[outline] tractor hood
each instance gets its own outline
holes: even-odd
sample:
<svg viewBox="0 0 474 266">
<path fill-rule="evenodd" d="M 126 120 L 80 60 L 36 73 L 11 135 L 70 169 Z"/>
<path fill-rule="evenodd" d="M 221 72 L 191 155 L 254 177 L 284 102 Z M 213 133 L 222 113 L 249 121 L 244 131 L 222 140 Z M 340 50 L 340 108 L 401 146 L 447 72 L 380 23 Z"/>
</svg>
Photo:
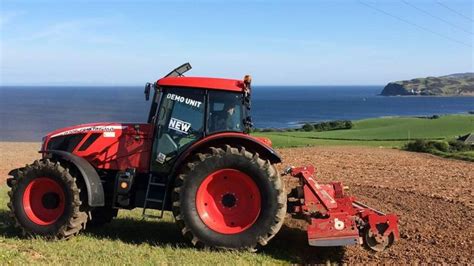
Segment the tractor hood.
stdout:
<svg viewBox="0 0 474 266">
<path fill-rule="evenodd" d="M 123 160 L 127 161 L 127 167 L 131 167 L 140 168 L 144 167 L 148 160 L 139 161 L 144 153 L 149 153 L 151 148 L 151 139 L 153 135 L 153 128 L 152 124 L 136 123 L 103 122 L 97 123 L 83 124 L 59 129 L 49 133 L 43 138 L 42 150 L 57 150 L 66 151 L 74 154 L 87 160 L 97 168 L 114 169 L 120 169 L 120 165 Z"/>
</svg>

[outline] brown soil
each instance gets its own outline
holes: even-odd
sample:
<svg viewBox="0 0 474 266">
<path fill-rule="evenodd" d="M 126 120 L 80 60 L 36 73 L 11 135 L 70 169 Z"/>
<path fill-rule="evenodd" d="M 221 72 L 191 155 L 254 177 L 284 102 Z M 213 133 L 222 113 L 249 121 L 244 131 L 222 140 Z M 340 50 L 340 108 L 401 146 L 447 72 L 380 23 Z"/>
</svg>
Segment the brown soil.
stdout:
<svg viewBox="0 0 474 266">
<path fill-rule="evenodd" d="M 386 263 L 403 264 L 416 262 L 435 263 L 465 263 L 472 264 L 474 229 L 473 219 L 474 215 L 474 163 L 440 158 L 426 154 L 412 153 L 389 149 L 354 147 L 315 147 L 311 148 L 297 148 L 280 150 L 284 163 L 280 168 L 289 165 L 299 166 L 313 164 L 319 169 L 317 175 L 320 182 L 333 181 L 341 181 L 350 187 L 350 193 L 356 196 L 359 200 L 385 212 L 392 212 L 399 215 L 399 225 L 402 239 L 384 253 L 373 253 L 357 246 L 341 248 L 318 248 L 308 246 L 304 229 L 305 225 L 303 221 L 288 218 L 283 228 L 262 252 L 296 262 L 319 263 L 334 262 L 351 263 Z M 0 143 L 0 183 L 4 180 L 9 170 L 26 165 L 41 156 L 37 153 L 39 143 L 5 143 Z"/>
<path fill-rule="evenodd" d="M 27 164 L 31 163 L 35 160 L 41 158 L 41 156 L 38 152 L 40 149 L 41 144 L 34 142 L 0 142 L 0 185 L 3 184 L 7 177 L 8 172 L 14 168 L 23 167 Z"/>
</svg>

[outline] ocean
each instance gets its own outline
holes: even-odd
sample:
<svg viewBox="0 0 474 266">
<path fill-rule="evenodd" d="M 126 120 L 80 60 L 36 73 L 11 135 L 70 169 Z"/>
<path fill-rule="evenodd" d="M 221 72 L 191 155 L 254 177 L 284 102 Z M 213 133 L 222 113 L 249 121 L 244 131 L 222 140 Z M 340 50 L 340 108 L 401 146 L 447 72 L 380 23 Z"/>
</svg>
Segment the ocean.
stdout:
<svg viewBox="0 0 474 266">
<path fill-rule="evenodd" d="M 465 113 L 469 111 L 474 111 L 474 97 L 390 97 L 378 96 L 384 86 L 254 86 L 252 93 L 252 108 L 251 112 L 255 128 L 281 128 L 296 127 L 305 122 L 313 122 L 342 119 L 349 120 L 389 116 L 422 116 Z M 143 87 L 59 87 L 0 87 L 0 141 L 40 141 L 45 134 L 55 129 L 82 123 L 95 122 L 146 122 L 150 103 L 144 100 Z"/>
</svg>

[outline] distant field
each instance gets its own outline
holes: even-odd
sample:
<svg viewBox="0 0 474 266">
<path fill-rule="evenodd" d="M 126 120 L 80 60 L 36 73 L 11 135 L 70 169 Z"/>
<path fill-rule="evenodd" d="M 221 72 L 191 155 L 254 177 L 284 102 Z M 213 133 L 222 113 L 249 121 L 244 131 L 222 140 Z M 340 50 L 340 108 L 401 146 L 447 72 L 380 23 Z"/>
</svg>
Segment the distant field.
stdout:
<svg viewBox="0 0 474 266">
<path fill-rule="evenodd" d="M 446 116 L 442 116 L 438 119 L 429 119 L 409 117 L 377 118 L 354 121 L 354 128 L 346 130 L 339 130 L 320 132 L 261 132 L 252 134 L 255 136 L 264 136 L 271 139 L 275 147 L 279 148 L 286 147 L 311 146 L 318 145 L 352 145 L 369 146 L 400 147 L 409 140 L 418 139 L 440 140 L 454 138 L 460 135 L 466 134 L 474 131 L 474 115 L 450 115 Z"/>
</svg>

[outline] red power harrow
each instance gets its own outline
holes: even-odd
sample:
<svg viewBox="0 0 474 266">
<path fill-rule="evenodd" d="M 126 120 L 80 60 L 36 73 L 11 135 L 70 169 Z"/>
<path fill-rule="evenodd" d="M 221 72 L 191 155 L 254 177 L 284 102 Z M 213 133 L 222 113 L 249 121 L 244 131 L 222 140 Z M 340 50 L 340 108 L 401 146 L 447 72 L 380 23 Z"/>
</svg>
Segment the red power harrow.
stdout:
<svg viewBox="0 0 474 266">
<path fill-rule="evenodd" d="M 385 214 L 366 205 L 357 201 L 354 197 L 344 195 L 344 188 L 341 182 L 334 182 L 327 184 L 320 184 L 316 182 L 314 175 L 315 170 L 313 166 L 306 167 L 290 167 L 285 170 L 283 174 L 289 174 L 298 179 L 299 185 L 292 190 L 288 197 L 288 212 L 292 214 L 294 218 L 304 219 L 308 222 L 307 231 L 309 245 L 314 246 L 338 246 L 358 244 L 362 244 L 371 250 L 376 251 L 382 251 L 389 247 L 394 241 L 399 239 L 398 222 L 398 217 L 394 214 Z"/>
</svg>

